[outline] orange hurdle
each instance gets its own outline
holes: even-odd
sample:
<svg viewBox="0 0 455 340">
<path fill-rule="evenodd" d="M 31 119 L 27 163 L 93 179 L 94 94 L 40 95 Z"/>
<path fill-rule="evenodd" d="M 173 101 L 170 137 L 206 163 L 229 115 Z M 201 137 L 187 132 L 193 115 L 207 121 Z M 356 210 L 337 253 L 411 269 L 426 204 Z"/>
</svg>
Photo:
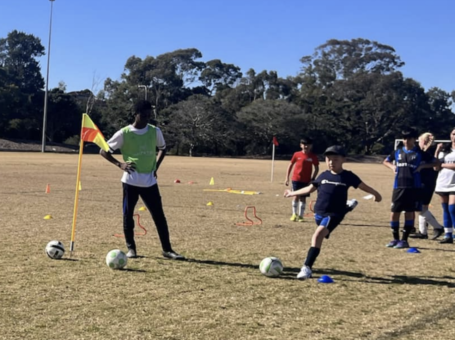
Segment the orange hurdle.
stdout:
<svg viewBox="0 0 455 340">
<path fill-rule="evenodd" d="M 135 233 L 135 235 L 141 236 L 145 236 L 147 234 L 147 230 L 140 224 L 140 215 L 138 214 L 134 214 L 133 217 L 136 216 L 137 216 L 137 223 L 140 228 L 144 230 L 143 231 L 142 233 Z M 124 237 L 124 235 L 122 234 L 115 234 L 112 236 L 119 237 Z"/>
<path fill-rule="evenodd" d="M 313 217 L 314 215 L 313 205 L 316 201 L 315 200 L 311 200 L 309 206 L 309 208 L 311 212 L 312 213 L 308 213 L 304 214 L 304 217 Z"/>
<path fill-rule="evenodd" d="M 247 220 L 247 222 L 239 222 L 235 224 L 238 226 L 245 226 L 260 225 L 262 224 L 262 220 L 256 215 L 256 210 L 255 206 L 246 206 L 244 211 L 244 215 Z M 255 218 L 259 221 L 254 221 L 248 217 L 248 211 L 250 208 L 252 209 L 254 218 Z"/>
</svg>

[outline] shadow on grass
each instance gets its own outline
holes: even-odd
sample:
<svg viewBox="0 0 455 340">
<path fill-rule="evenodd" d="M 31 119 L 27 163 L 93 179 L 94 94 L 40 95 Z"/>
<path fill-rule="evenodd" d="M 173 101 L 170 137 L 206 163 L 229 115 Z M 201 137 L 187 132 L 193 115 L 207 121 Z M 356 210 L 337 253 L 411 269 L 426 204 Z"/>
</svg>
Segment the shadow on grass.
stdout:
<svg viewBox="0 0 455 340">
<path fill-rule="evenodd" d="M 439 277 L 423 277 L 399 275 L 394 275 L 386 277 L 376 277 L 365 275 L 359 272 L 344 271 L 333 269 L 314 269 L 313 274 L 324 275 L 335 275 L 361 279 L 359 280 L 353 280 L 342 278 L 338 279 L 345 282 L 348 281 L 355 282 L 379 284 L 400 284 L 423 285 L 445 286 L 451 288 L 455 288 L 455 282 L 445 281 L 443 279 L 455 279 L 454 277 L 445 276 Z M 293 276 L 300 271 L 300 268 L 284 268 L 284 274 L 288 276 L 291 272 Z"/>
<path fill-rule="evenodd" d="M 142 272 L 144 273 L 148 271 L 140 269 L 126 268 L 122 268 L 124 269 L 120 269 L 119 271 L 126 272 Z"/>
<path fill-rule="evenodd" d="M 420 247 L 417 249 L 424 250 L 434 251 L 451 252 L 455 252 L 455 250 L 451 249 L 446 249 L 434 248 L 430 248 Z"/>
<path fill-rule="evenodd" d="M 71 261 L 76 262 L 80 260 L 73 258 L 61 258 L 57 260 L 62 261 Z"/>
<path fill-rule="evenodd" d="M 202 260 L 196 259 L 188 258 L 187 257 L 186 262 L 192 263 L 205 264 L 209 265 L 226 266 L 238 267 L 243 268 L 258 269 L 259 267 L 258 265 L 239 263 L 235 263 L 218 261 L 208 260 Z"/>
<path fill-rule="evenodd" d="M 349 277 L 348 279 L 340 277 L 337 280 L 344 282 L 354 282 L 378 284 L 400 284 L 423 285 L 445 286 L 451 288 L 455 288 L 455 282 L 445 281 L 443 279 L 455 279 L 454 277 L 443 276 L 441 277 L 429 277 L 425 278 L 421 277 L 400 275 L 394 275 L 386 277 L 376 277 L 365 275 L 359 272 L 345 271 L 333 269 L 316 269 L 312 272 L 317 275 L 332 275 Z M 227 266 L 252 269 L 257 270 L 259 265 L 208 260 L 203 260 L 188 258 L 186 261 L 180 261 L 178 262 L 184 262 L 220 266 Z M 295 280 L 297 272 L 300 272 L 300 268 L 292 267 L 285 267 L 282 274 L 278 277 L 273 279 L 290 280 Z M 356 278 L 359 280 L 351 280 L 350 278 Z"/>
<path fill-rule="evenodd" d="M 384 225 L 378 225 L 365 223 L 361 223 L 357 224 L 358 223 L 353 223 L 345 222 L 347 223 L 343 223 L 343 226 L 350 227 L 348 226 L 359 227 L 369 227 L 386 228 L 390 228 L 390 226 Z"/>
<path fill-rule="evenodd" d="M 192 263 L 205 264 L 209 265 L 224 266 L 228 266 L 235 267 L 252 269 L 257 270 L 259 269 L 259 265 L 248 264 L 240 263 L 224 262 L 220 261 L 204 260 L 192 259 L 188 258 L 186 262 Z M 269 277 L 270 279 L 283 280 L 295 280 L 296 275 L 292 274 L 286 272 L 286 268 L 284 268 L 284 272 L 278 277 Z"/>
</svg>

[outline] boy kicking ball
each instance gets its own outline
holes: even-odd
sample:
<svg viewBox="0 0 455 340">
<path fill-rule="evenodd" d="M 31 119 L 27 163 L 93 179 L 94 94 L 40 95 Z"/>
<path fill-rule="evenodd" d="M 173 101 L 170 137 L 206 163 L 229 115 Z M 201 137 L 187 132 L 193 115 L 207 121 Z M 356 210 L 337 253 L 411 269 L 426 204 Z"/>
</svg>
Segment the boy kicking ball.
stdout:
<svg viewBox="0 0 455 340">
<path fill-rule="evenodd" d="M 346 152 L 343 147 L 336 145 L 328 148 L 324 153 L 326 162 L 328 169 L 322 173 L 308 186 L 297 191 L 285 190 L 284 197 L 291 197 L 309 194 L 317 190 L 318 194 L 314 209 L 315 216 L 315 221 L 318 226 L 312 237 L 311 246 L 308 252 L 307 257 L 301 270 L 297 275 L 297 279 L 304 280 L 312 277 L 312 267 L 320 252 L 324 238 L 328 238 L 331 233 L 342 221 L 346 213 L 352 209 L 347 205 L 348 191 L 350 187 L 358 188 L 374 196 L 376 202 L 380 202 L 382 199 L 381 195 L 374 189 L 363 183 L 357 175 L 350 171 L 343 169 L 343 164 L 346 160 Z"/>
</svg>

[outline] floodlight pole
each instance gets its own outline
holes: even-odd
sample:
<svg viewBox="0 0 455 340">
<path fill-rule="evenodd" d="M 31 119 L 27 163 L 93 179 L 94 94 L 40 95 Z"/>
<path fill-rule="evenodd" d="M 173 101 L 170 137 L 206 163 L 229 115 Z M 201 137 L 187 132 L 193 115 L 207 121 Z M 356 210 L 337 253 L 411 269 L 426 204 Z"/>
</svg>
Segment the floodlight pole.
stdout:
<svg viewBox="0 0 455 340">
<path fill-rule="evenodd" d="M 145 98 L 146 101 L 147 99 L 147 91 L 149 87 L 150 86 L 144 85 L 138 85 L 138 88 L 144 88 Z M 157 107 L 153 106 L 152 107 L 154 113 L 155 121 L 156 119 L 156 108 Z"/>
<path fill-rule="evenodd" d="M 143 86 L 145 95 L 145 100 L 147 100 L 147 87 L 148 89 L 147 85 L 138 85 L 138 88 L 142 88 Z"/>
<path fill-rule="evenodd" d="M 53 2 L 56 0 L 48 0 L 51 2 L 50 19 L 49 31 L 48 50 L 47 67 L 47 71 L 45 89 L 44 110 L 43 117 L 43 121 L 42 142 L 42 147 L 41 152 L 45 153 L 46 139 L 46 127 L 47 123 L 48 95 L 49 72 L 50 58 L 51 39 L 52 27 Z"/>
</svg>

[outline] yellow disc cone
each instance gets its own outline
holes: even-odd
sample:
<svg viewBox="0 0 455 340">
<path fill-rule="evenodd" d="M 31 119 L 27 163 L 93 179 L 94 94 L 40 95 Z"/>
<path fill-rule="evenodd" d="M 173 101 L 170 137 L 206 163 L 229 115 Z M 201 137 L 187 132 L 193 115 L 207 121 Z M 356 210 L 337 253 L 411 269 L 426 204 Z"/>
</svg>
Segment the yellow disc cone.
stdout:
<svg viewBox="0 0 455 340">
<path fill-rule="evenodd" d="M 212 176 L 209 184 L 210 185 L 214 185 L 214 179 Z"/>
<path fill-rule="evenodd" d="M 43 219 L 47 220 L 52 219 L 52 216 L 51 215 L 47 215 L 43 217 L 45 218 Z"/>
<path fill-rule="evenodd" d="M 142 206 L 144 207 L 140 207 L 139 210 L 140 211 L 146 211 L 147 210 L 146 207 Z"/>
<path fill-rule="evenodd" d="M 213 203 L 212 202 L 208 202 L 207 205 L 208 206 L 213 206 Z"/>
</svg>

